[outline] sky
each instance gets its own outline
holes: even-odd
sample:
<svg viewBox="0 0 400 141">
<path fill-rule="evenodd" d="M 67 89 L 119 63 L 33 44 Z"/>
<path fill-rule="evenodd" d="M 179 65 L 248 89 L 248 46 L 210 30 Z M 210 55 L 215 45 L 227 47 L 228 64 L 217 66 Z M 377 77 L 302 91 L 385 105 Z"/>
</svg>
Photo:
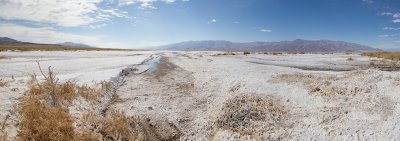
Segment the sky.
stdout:
<svg viewBox="0 0 400 141">
<path fill-rule="evenodd" d="M 383 49 L 400 49 L 400 0 L 395 0 L 0 0 L 0 36 L 13 38 L 22 41 L 41 43 L 77 42 L 99 47 L 130 48 L 142 48 L 192 40 L 224 40 L 236 42 L 271 41 L 277 41 L 301 39 L 316 40 L 324 39 L 345 41 L 357 43 Z"/>
</svg>

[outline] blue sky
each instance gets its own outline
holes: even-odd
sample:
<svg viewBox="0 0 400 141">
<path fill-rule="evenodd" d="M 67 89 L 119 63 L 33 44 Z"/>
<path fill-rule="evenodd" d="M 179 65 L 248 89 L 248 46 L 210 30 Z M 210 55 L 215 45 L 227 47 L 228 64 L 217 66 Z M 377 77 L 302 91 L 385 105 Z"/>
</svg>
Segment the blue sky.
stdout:
<svg viewBox="0 0 400 141">
<path fill-rule="evenodd" d="M 29 1 L 25 0 L 0 0 L 0 30 L 0 36 L 8 36 L 19 40 L 44 43 L 54 43 L 67 41 L 78 42 L 104 47 L 138 48 L 192 40 L 225 40 L 237 42 L 294 40 L 299 38 L 312 40 L 323 39 L 348 41 L 380 48 L 400 48 L 400 1 L 396 0 L 258 0 L 62 0 L 58 1 L 48 0 Z"/>
</svg>

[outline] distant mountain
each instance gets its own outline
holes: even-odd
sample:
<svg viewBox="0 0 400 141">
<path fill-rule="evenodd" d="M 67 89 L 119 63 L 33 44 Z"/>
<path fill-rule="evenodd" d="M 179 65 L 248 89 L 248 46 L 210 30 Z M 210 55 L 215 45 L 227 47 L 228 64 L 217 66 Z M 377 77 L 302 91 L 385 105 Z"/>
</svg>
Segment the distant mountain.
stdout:
<svg viewBox="0 0 400 141">
<path fill-rule="evenodd" d="M 0 37 L 0 43 L 17 43 L 21 41 L 17 41 L 17 40 L 6 37 Z"/>
<path fill-rule="evenodd" d="M 89 48 L 93 48 L 93 46 L 88 45 L 80 43 L 69 42 L 65 42 L 63 43 L 58 43 L 57 45 L 67 46 L 76 47 Z"/>
<path fill-rule="evenodd" d="M 27 42 L 23 42 L 7 37 L 0 37 L 0 44 L 24 44 L 29 45 L 27 44 L 38 45 L 49 45 L 60 46 L 73 47 L 90 48 L 95 48 L 92 46 L 80 43 L 68 42 L 61 43 L 57 44 L 47 44 L 35 43 Z"/>
<path fill-rule="evenodd" d="M 161 50 L 172 50 L 195 51 L 251 51 L 274 52 L 354 52 L 377 51 L 382 51 L 382 50 L 363 45 L 341 41 L 321 40 L 306 40 L 299 39 L 292 41 L 268 42 L 258 42 L 238 43 L 226 41 L 217 40 L 197 41 L 190 41 L 156 47 Z"/>
</svg>

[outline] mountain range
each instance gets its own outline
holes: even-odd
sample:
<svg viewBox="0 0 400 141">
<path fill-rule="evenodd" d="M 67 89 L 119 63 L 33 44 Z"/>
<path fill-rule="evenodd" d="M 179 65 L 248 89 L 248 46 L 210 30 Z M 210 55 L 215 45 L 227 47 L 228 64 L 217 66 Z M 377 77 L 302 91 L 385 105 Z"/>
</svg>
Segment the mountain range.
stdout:
<svg viewBox="0 0 400 141">
<path fill-rule="evenodd" d="M 88 45 L 80 43 L 68 42 L 61 43 L 55 44 L 44 44 L 38 43 L 24 42 L 20 41 L 7 37 L 0 37 L 0 44 L 18 44 L 25 45 L 23 44 L 28 45 L 53 45 L 57 46 L 74 47 L 89 48 L 93 48 L 93 46 Z"/>
<path fill-rule="evenodd" d="M 298 39 L 291 41 L 269 42 L 255 42 L 239 43 L 227 41 L 219 40 L 190 41 L 172 44 L 155 47 L 152 49 L 161 50 L 191 51 L 247 51 L 270 52 L 291 52 L 320 53 L 328 52 L 332 53 L 337 52 L 363 52 L 384 51 L 379 49 L 359 44 L 341 41 L 323 40 L 309 40 Z M 36 45 L 53 46 L 77 47 L 84 48 L 93 48 L 92 46 L 80 43 L 67 42 L 56 44 L 42 44 L 26 42 L 22 42 L 11 38 L 5 37 L 0 37 L 0 44 Z"/>
<path fill-rule="evenodd" d="M 382 51 L 382 50 L 359 44 L 341 41 L 321 40 L 309 40 L 298 39 L 291 41 L 269 42 L 256 42 L 238 43 L 220 40 L 191 41 L 172 44 L 161 46 L 156 47 L 156 49 L 161 50 L 166 50 L 189 51 L 249 51 L 272 52 L 308 52 L 312 53 L 323 52 L 357 52 L 378 51 Z"/>
</svg>

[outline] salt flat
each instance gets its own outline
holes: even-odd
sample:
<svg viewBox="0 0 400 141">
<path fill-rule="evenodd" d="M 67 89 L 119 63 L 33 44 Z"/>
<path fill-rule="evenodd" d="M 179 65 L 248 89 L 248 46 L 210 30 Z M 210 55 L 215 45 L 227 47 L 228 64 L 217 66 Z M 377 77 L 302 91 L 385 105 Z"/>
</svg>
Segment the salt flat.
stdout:
<svg viewBox="0 0 400 141">
<path fill-rule="evenodd" d="M 377 58 L 370 58 L 354 54 L 286 54 L 278 55 L 255 54 L 243 55 L 239 52 L 234 55 L 221 55 L 221 52 L 161 52 L 145 51 L 143 52 L 0 52 L 12 58 L 0 61 L 1 77 L 9 79 L 12 75 L 17 78 L 21 78 L 33 71 L 37 71 L 35 61 L 39 60 L 43 67 L 54 66 L 62 80 L 73 80 L 83 84 L 101 80 L 112 81 L 112 77 L 119 78 L 114 93 L 118 98 L 119 102 L 107 103 L 108 96 L 100 100 L 94 106 L 77 100 L 69 111 L 79 117 L 79 113 L 90 109 L 104 113 L 104 104 L 108 111 L 116 110 L 125 112 L 128 116 L 143 116 L 147 118 L 154 129 L 154 140 L 370 140 L 395 140 L 399 138 L 400 126 L 399 109 L 400 71 L 382 71 L 369 66 L 369 61 Z M 18 102 L 18 98 L 22 96 L 27 83 L 16 80 L 1 89 L 1 112 L 0 120 L 12 112 Z M 9 130 L 10 136 L 16 136 L 16 126 L 11 123 L 18 123 L 17 118 L 13 117 L 10 123 Z M 125 68 L 131 68 L 124 70 L 123 74 L 119 73 Z M 12 92 L 11 88 L 20 89 Z"/>
</svg>

